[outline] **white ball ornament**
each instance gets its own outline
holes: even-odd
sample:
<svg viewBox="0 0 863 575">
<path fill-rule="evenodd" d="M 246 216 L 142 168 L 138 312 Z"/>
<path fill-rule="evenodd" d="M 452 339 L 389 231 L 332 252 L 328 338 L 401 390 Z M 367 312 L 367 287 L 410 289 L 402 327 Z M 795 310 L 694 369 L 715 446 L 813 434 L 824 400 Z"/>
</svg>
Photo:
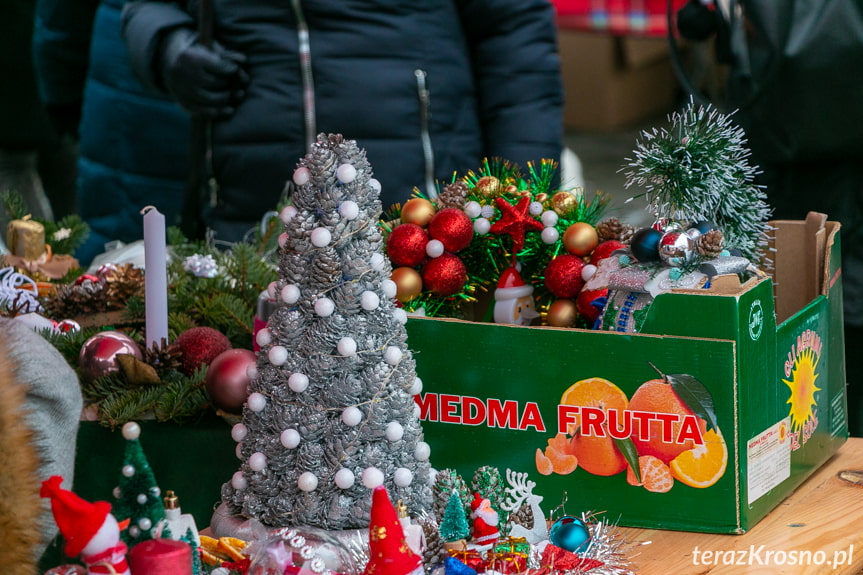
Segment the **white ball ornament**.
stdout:
<svg viewBox="0 0 863 575">
<path fill-rule="evenodd" d="M 311 235 L 311 243 L 316 247 L 321 248 L 327 246 L 331 242 L 332 238 L 331 232 L 327 228 L 319 227 L 312 230 Z"/>
<path fill-rule="evenodd" d="M 256 334 L 255 338 L 256 342 L 260 347 L 264 347 L 270 344 L 273 340 L 272 335 L 268 328 L 263 328 Z"/>
<path fill-rule="evenodd" d="M 135 475 L 136 471 L 135 467 L 132 465 L 128 464 L 124 466 L 123 466 L 121 471 L 123 476 L 129 478 L 133 477 Z"/>
<path fill-rule="evenodd" d="M 370 188 L 376 193 L 380 193 L 382 188 L 381 184 L 380 183 L 377 179 L 373 178 L 371 178 L 368 183 Z"/>
<path fill-rule="evenodd" d="M 357 203 L 351 200 L 346 200 L 339 205 L 339 212 L 341 216 L 347 220 L 353 220 L 357 218 L 359 214 L 359 207 Z"/>
<path fill-rule="evenodd" d="M 278 292 L 278 282 L 274 281 L 268 284 L 267 290 L 267 294 L 270 299 L 276 299 L 276 295 Z"/>
<path fill-rule="evenodd" d="M 473 218 L 477 218 L 481 213 L 482 206 L 478 202 L 474 201 L 471 201 L 464 205 L 464 211 L 469 217 Z"/>
<path fill-rule="evenodd" d="M 385 296 L 390 299 L 395 298 L 397 294 L 397 284 L 392 280 L 388 278 L 381 281 L 381 288 Z"/>
<path fill-rule="evenodd" d="M 547 227 L 542 230 L 540 236 L 542 241 L 549 245 L 553 244 L 557 242 L 559 238 L 559 231 L 554 227 Z"/>
<path fill-rule="evenodd" d="M 376 252 L 370 256 L 369 261 L 370 266 L 376 271 L 384 271 L 386 262 L 385 255 Z"/>
<path fill-rule="evenodd" d="M 356 354 L 357 350 L 357 343 L 353 338 L 349 337 L 342 337 L 337 344 L 337 350 L 340 355 L 348 357 Z"/>
<path fill-rule="evenodd" d="M 385 431 L 385 436 L 387 440 L 391 442 L 395 442 L 401 440 L 404 434 L 404 428 L 398 421 L 393 421 L 388 423 Z"/>
<path fill-rule="evenodd" d="M 334 479 L 336 485 L 341 489 L 349 489 L 354 485 L 355 481 L 355 477 L 353 472 L 349 469 L 345 468 L 341 468 L 336 473 Z"/>
<path fill-rule="evenodd" d="M 288 238 L 288 234 L 283 232 L 278 237 L 278 244 L 281 249 L 284 249 L 287 244 Z"/>
<path fill-rule="evenodd" d="M 418 404 L 414 402 L 412 410 L 413 412 L 413 416 L 419 419 L 421 414 L 421 410 L 419 405 Z"/>
<path fill-rule="evenodd" d="M 249 458 L 248 464 L 250 468 L 254 471 L 261 471 L 266 468 L 267 464 L 267 458 L 265 454 L 261 452 L 254 452 Z"/>
<path fill-rule="evenodd" d="M 354 406 L 350 406 L 343 411 L 341 415 L 341 419 L 344 424 L 350 427 L 354 427 L 362 421 L 363 415 L 362 411 L 358 408 Z"/>
<path fill-rule="evenodd" d="M 295 304 L 299 300 L 300 296 L 300 291 L 299 287 L 293 284 L 288 284 L 282 288 L 280 294 L 282 301 L 290 305 Z"/>
<path fill-rule="evenodd" d="M 294 172 L 292 176 L 292 180 L 296 185 L 301 186 L 307 184 L 310 180 L 311 174 L 309 169 L 305 167 L 298 167 Z"/>
<path fill-rule="evenodd" d="M 543 212 L 541 216 L 541 221 L 545 227 L 554 227 L 558 223 L 559 217 L 557 213 L 552 210 L 548 210 Z"/>
<path fill-rule="evenodd" d="M 138 494 L 136 498 L 136 500 L 139 505 L 143 505 L 147 503 L 148 498 L 146 494 Z"/>
<path fill-rule="evenodd" d="M 265 396 L 258 392 L 254 392 L 249 395 L 247 399 L 247 405 L 250 410 L 254 412 L 260 412 L 264 410 L 267 404 L 267 400 Z"/>
<path fill-rule="evenodd" d="M 495 214 L 495 207 L 490 204 L 486 204 L 481 207 L 481 213 L 480 211 L 482 217 L 488 219 L 492 218 Z"/>
<path fill-rule="evenodd" d="M 444 245 L 441 241 L 436 239 L 431 239 L 426 245 L 426 253 L 429 257 L 433 259 L 439 257 L 444 253 L 445 249 Z"/>
<path fill-rule="evenodd" d="M 287 361 L 288 357 L 288 352 L 286 348 L 282 346 L 277 345 L 270 348 L 267 352 L 267 356 L 270 363 L 275 366 L 281 366 Z"/>
<path fill-rule="evenodd" d="M 152 521 L 148 518 L 147 517 L 143 517 L 138 520 L 138 525 L 141 529 L 145 531 L 149 530 L 152 526 Z M 146 497 L 145 495 L 145 499 L 146 501 Z"/>
<path fill-rule="evenodd" d="M 335 309 L 335 305 L 332 299 L 322 297 L 315 301 L 314 310 L 317 315 L 321 317 L 328 317 L 332 315 Z"/>
<path fill-rule="evenodd" d="M 480 235 L 486 235 L 490 230 L 491 224 L 489 220 L 485 218 L 479 218 L 474 221 L 473 228 L 474 232 Z"/>
<path fill-rule="evenodd" d="M 123 425 L 122 430 L 122 434 L 125 440 L 136 440 L 139 438 L 141 430 L 139 425 L 135 422 L 131 421 Z"/>
<path fill-rule="evenodd" d="M 417 395 L 422 391 L 423 385 L 422 379 L 416 376 L 410 387 L 406 390 L 408 394 L 413 395 Z"/>
<path fill-rule="evenodd" d="M 297 447 L 300 443 L 301 437 L 298 431 L 294 429 L 285 429 L 280 435 L 280 443 L 285 447 L 289 449 L 293 449 Z"/>
<path fill-rule="evenodd" d="M 368 311 L 372 311 L 378 308 L 380 304 L 380 298 L 376 292 L 370 290 L 366 290 L 361 294 L 360 299 L 361 306 L 364 310 Z"/>
<path fill-rule="evenodd" d="M 119 500 L 122 496 L 122 489 L 118 486 L 113 489 L 112 493 L 114 498 Z"/>
<path fill-rule="evenodd" d="M 305 391 L 308 387 L 309 383 L 309 377 L 302 373 L 292 373 L 288 380 L 288 385 L 291 390 L 297 393 L 301 393 Z"/>
<path fill-rule="evenodd" d="M 242 472 L 239 471 L 234 473 L 231 479 L 231 484 L 233 488 L 240 491 L 245 489 L 248 487 L 248 483 Z"/>
<path fill-rule="evenodd" d="M 353 182 L 356 178 L 357 174 L 357 170 L 353 165 L 349 164 L 341 164 L 336 171 L 336 176 L 338 180 L 342 183 L 347 184 Z"/>
<path fill-rule="evenodd" d="M 258 371 L 256 363 L 250 363 L 246 369 L 246 376 L 251 380 L 255 380 L 258 376 Z"/>
<path fill-rule="evenodd" d="M 247 437 L 248 433 L 248 428 L 242 423 L 237 423 L 232 427 L 231 431 L 231 435 L 232 439 L 236 442 L 241 442 Z"/>
<path fill-rule="evenodd" d="M 365 487 L 369 489 L 373 489 L 384 483 L 384 474 L 380 469 L 373 467 L 367 467 L 362 473 L 362 482 Z"/>
<path fill-rule="evenodd" d="M 294 206 L 285 206 L 280 213 L 280 218 L 283 223 L 287 224 L 297 215 L 298 211 Z"/>
<path fill-rule="evenodd" d="M 588 264 L 583 266 L 581 275 L 584 281 L 589 281 L 595 274 L 597 270 L 596 266 L 592 264 Z"/>
<path fill-rule="evenodd" d="M 389 346 L 385 349 L 383 357 L 386 363 L 392 366 L 397 365 L 401 360 L 403 356 L 403 352 L 399 347 L 395 346 Z"/>
<path fill-rule="evenodd" d="M 543 213 L 543 206 L 541 202 L 535 201 L 529 204 L 529 213 L 535 216 L 539 215 Z"/>
<path fill-rule="evenodd" d="M 418 461 L 427 461 L 430 456 L 430 448 L 429 444 L 423 441 L 417 442 L 414 452 L 414 458 Z"/>
<path fill-rule="evenodd" d="M 128 531 L 129 535 L 133 538 L 137 538 L 140 534 L 140 528 L 136 525 L 132 525 L 128 527 Z"/>
<path fill-rule="evenodd" d="M 401 325 L 405 325 L 408 319 L 407 312 L 402 308 L 395 308 L 392 313 L 396 321 Z"/>
<path fill-rule="evenodd" d="M 239 460 L 243 460 L 244 458 L 242 452 L 242 448 L 243 444 L 242 443 L 238 443 L 235 448 L 235 455 Z"/>
<path fill-rule="evenodd" d="M 395 470 L 393 477 L 394 483 L 399 487 L 407 487 L 412 483 L 413 479 L 413 473 L 409 469 L 405 468 L 399 468 Z"/>
<path fill-rule="evenodd" d="M 318 484 L 318 479 L 313 473 L 309 472 L 303 472 L 299 477 L 297 481 L 298 488 L 305 492 L 309 492 L 313 491 L 317 488 Z"/>
</svg>

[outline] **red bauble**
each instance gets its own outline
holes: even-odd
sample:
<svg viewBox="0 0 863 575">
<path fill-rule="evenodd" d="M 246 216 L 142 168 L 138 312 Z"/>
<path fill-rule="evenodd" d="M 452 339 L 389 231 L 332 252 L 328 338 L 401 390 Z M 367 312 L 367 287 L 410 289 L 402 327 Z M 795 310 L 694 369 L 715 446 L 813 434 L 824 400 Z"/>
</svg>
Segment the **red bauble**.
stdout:
<svg viewBox="0 0 863 575">
<path fill-rule="evenodd" d="M 426 246 L 429 240 L 428 232 L 416 224 L 408 223 L 399 225 L 393 229 L 387 239 L 386 248 L 387 253 L 393 265 L 415 267 L 422 263 L 426 258 Z"/>
<path fill-rule="evenodd" d="M 461 292 L 468 277 L 466 267 L 459 257 L 449 253 L 444 253 L 440 257 L 429 260 L 422 270 L 422 276 L 425 289 L 438 296 L 445 297 Z"/>
<path fill-rule="evenodd" d="M 576 303 L 579 314 L 584 318 L 592 325 L 600 315 L 603 306 L 598 306 L 594 303 L 600 298 L 607 298 L 608 292 L 607 288 L 592 290 L 582 290 L 577 296 Z"/>
<path fill-rule="evenodd" d="M 213 328 L 203 326 L 190 329 L 184 332 L 170 345 L 180 356 L 181 366 L 180 370 L 187 375 L 192 375 L 202 365 L 210 363 L 221 353 L 232 348 L 231 342 L 224 334 Z"/>
<path fill-rule="evenodd" d="M 105 377 L 120 372 L 120 367 L 116 357 L 121 354 L 129 354 L 141 361 L 142 353 L 137 343 L 128 336 L 120 332 L 114 331 L 103 331 L 94 335 L 84 342 L 79 353 L 79 371 L 82 378 L 85 382 L 91 382 L 101 377 Z"/>
<path fill-rule="evenodd" d="M 218 355 L 211 363 L 206 374 L 205 385 L 213 405 L 231 414 L 240 414 L 247 398 L 250 379 L 247 373 L 248 368 L 256 363 L 256 354 L 249 350 L 237 348 L 225 351 Z"/>
<path fill-rule="evenodd" d="M 571 298 L 576 296 L 581 290 L 584 284 L 582 276 L 582 271 L 585 264 L 581 258 L 570 254 L 564 254 L 556 257 L 550 261 L 544 272 L 546 286 L 551 293 L 559 298 Z"/>
<path fill-rule="evenodd" d="M 456 253 L 466 248 L 472 240 L 474 233 L 472 220 L 459 208 L 446 208 L 435 214 L 428 225 L 428 232 L 430 237 L 442 242 L 446 251 Z"/>
<path fill-rule="evenodd" d="M 621 249 L 626 249 L 627 245 L 617 240 L 606 240 L 608 241 L 601 242 L 595 249 L 590 256 L 590 263 L 597 266 L 601 260 L 608 258 L 614 251 Z"/>
</svg>

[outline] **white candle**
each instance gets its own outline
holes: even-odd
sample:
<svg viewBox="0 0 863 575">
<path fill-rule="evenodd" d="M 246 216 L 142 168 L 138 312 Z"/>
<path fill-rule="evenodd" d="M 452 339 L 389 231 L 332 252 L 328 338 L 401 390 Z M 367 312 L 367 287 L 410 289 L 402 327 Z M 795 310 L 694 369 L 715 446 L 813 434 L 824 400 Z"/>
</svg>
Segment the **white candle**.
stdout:
<svg viewBox="0 0 863 575">
<path fill-rule="evenodd" d="M 165 217 L 154 206 L 147 206 L 141 211 L 143 218 L 145 257 L 145 290 L 146 342 L 147 348 L 151 349 L 154 343 L 161 345 L 163 341 L 167 343 L 168 331 L 166 234 Z"/>
</svg>

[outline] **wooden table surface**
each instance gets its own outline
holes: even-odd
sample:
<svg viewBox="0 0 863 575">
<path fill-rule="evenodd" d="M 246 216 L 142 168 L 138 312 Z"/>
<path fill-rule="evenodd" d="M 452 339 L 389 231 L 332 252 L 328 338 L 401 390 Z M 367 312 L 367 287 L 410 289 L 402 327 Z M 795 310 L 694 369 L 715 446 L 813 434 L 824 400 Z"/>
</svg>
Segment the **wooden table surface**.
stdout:
<svg viewBox="0 0 863 575">
<path fill-rule="evenodd" d="M 837 474 L 844 470 L 863 470 L 863 438 L 852 438 L 821 468 L 795 492 L 752 529 L 743 535 L 706 534 L 631 528 L 620 528 L 621 535 L 634 544 L 629 555 L 631 566 L 638 575 L 743 574 L 856 574 L 863 573 L 863 487 L 840 479 Z"/>
</svg>

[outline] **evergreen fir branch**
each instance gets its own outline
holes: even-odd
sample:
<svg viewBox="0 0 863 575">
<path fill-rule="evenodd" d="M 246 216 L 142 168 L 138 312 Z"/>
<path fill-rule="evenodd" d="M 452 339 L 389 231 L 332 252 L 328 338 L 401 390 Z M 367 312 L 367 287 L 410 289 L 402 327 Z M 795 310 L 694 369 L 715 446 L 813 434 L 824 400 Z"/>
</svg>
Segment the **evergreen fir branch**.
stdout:
<svg viewBox="0 0 863 575">
<path fill-rule="evenodd" d="M 9 220 L 17 220 L 25 218 L 29 213 L 27 205 L 22 195 L 17 190 L 0 190 L 0 205 L 2 205 L 3 210 Z"/>
<path fill-rule="evenodd" d="M 203 385 L 203 381 L 206 370 L 199 370 L 194 378 L 179 377 L 174 381 L 167 382 L 161 387 L 162 393 L 158 403 L 155 407 L 156 419 L 160 421 L 180 421 L 200 413 L 209 403 L 209 397 Z"/>
<path fill-rule="evenodd" d="M 111 395 L 99 402 L 99 422 L 113 429 L 131 420 L 147 419 L 149 414 L 158 407 L 163 392 L 160 386 L 129 389 Z"/>
<path fill-rule="evenodd" d="M 76 214 L 71 214 L 64 217 L 55 223 L 49 220 L 37 220 L 44 225 L 46 242 L 50 245 L 54 254 L 71 254 L 84 243 L 90 232 L 90 227 L 81 217 Z"/>
</svg>

